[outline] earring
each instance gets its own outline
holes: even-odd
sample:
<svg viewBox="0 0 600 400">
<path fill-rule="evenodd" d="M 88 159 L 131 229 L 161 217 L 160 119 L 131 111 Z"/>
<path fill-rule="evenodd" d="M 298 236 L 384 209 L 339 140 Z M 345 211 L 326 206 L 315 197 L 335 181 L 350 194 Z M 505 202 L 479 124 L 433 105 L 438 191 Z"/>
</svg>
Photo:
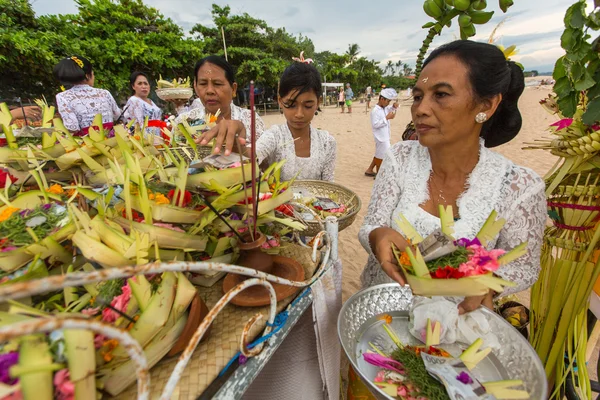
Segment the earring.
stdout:
<svg viewBox="0 0 600 400">
<path fill-rule="evenodd" d="M 475 117 L 475 121 L 480 124 L 482 124 L 487 121 L 488 117 L 486 113 L 480 112 Z"/>
</svg>

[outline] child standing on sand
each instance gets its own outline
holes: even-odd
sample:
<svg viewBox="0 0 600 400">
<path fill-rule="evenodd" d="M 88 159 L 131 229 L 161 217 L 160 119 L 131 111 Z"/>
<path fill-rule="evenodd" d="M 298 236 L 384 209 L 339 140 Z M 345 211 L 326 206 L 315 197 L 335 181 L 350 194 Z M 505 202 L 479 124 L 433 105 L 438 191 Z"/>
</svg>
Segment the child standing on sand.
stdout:
<svg viewBox="0 0 600 400">
<path fill-rule="evenodd" d="M 378 103 L 371 112 L 371 123 L 376 146 L 375 155 L 371 164 L 365 173 L 366 176 L 376 176 L 387 151 L 391 147 L 390 140 L 391 136 L 390 127 L 390 120 L 395 118 L 398 103 L 396 102 L 390 106 L 391 101 L 397 98 L 397 94 L 395 90 L 390 88 L 386 88 L 381 91 Z M 374 171 L 375 167 L 377 167 L 377 171 Z"/>
</svg>

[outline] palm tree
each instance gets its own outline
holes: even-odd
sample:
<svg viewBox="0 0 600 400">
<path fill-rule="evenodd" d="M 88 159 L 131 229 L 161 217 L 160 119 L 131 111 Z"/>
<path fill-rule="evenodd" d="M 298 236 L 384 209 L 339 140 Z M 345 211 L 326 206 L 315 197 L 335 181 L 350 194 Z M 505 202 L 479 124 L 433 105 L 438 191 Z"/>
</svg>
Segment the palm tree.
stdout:
<svg viewBox="0 0 600 400">
<path fill-rule="evenodd" d="M 348 56 L 350 64 L 352 64 L 358 57 L 359 52 L 360 54 L 360 48 L 358 44 L 349 44 L 348 49 L 346 52 L 347 57 Z"/>
<path fill-rule="evenodd" d="M 399 75 L 400 75 L 402 70 L 402 66 L 403 64 L 401 60 L 398 60 L 395 64 L 396 67 Z"/>
<path fill-rule="evenodd" d="M 387 64 L 384 71 L 386 75 L 387 74 L 391 71 L 393 71 L 393 64 L 391 60 L 388 60 Z"/>
<path fill-rule="evenodd" d="M 412 74 L 413 71 L 408 64 L 404 63 L 402 67 L 403 67 L 403 74 L 404 76 L 408 76 Z"/>
</svg>

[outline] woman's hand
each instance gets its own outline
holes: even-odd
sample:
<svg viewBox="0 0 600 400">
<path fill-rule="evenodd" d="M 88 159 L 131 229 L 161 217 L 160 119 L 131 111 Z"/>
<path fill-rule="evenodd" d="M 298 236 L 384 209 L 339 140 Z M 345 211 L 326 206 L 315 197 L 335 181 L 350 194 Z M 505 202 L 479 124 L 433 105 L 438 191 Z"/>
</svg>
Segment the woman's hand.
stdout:
<svg viewBox="0 0 600 400">
<path fill-rule="evenodd" d="M 226 156 L 231 154 L 232 150 L 237 152 L 237 147 L 234 149 L 236 138 L 241 146 L 245 146 L 246 142 L 246 131 L 244 126 L 240 121 L 223 119 L 214 127 L 197 138 L 196 137 L 195 142 L 201 145 L 207 145 L 212 138 L 216 138 L 215 148 L 213 152 L 215 154 L 220 154 L 223 143 L 225 143 L 225 148 L 224 155 Z"/>
<path fill-rule="evenodd" d="M 408 245 L 408 243 L 400 233 L 389 227 L 375 228 L 370 234 L 369 237 L 371 248 L 385 273 L 392 279 L 402 285 L 406 285 L 406 279 L 401 269 L 397 263 L 392 250 L 392 244 L 396 245 L 399 251 L 403 251 Z"/>
<path fill-rule="evenodd" d="M 21 119 L 38 120 L 41 116 L 41 111 L 39 107 L 35 106 L 27 106 L 22 108 L 20 107 L 10 110 L 11 116 L 12 114 L 13 119 Z"/>
<path fill-rule="evenodd" d="M 459 311 L 459 315 L 476 310 L 481 305 L 493 310 L 493 292 L 491 289 L 486 295 L 478 296 L 466 297 L 458 306 Z"/>
</svg>

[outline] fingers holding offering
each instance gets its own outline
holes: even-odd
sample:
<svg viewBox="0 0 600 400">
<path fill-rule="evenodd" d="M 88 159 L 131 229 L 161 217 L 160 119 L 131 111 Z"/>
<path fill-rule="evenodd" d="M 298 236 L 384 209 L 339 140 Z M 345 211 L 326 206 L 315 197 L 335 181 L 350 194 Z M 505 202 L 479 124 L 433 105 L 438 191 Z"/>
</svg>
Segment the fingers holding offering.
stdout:
<svg viewBox="0 0 600 400">
<path fill-rule="evenodd" d="M 402 285 L 406 285 L 406 279 L 402 270 L 397 263 L 392 249 L 392 245 L 395 245 L 400 251 L 404 251 L 408 243 L 400 233 L 391 228 L 385 227 L 375 229 L 371 232 L 370 237 L 371 248 L 373 249 L 373 253 L 388 276 Z"/>
<path fill-rule="evenodd" d="M 490 290 L 487 294 L 479 296 L 475 296 L 467 297 L 458 305 L 459 315 L 476 310 L 478 308 L 482 305 L 490 309 L 493 309 L 493 292 Z"/>
<path fill-rule="evenodd" d="M 246 142 L 246 133 L 244 125 L 240 121 L 228 120 L 222 120 L 214 127 L 208 131 L 203 133 L 199 137 L 195 139 L 195 142 L 202 145 L 206 145 L 213 139 L 215 139 L 215 147 L 214 154 L 219 154 L 223 145 L 225 148 L 224 155 L 228 155 L 237 150 L 236 141 L 237 139 L 239 141 L 240 145 L 245 146 Z"/>
</svg>

